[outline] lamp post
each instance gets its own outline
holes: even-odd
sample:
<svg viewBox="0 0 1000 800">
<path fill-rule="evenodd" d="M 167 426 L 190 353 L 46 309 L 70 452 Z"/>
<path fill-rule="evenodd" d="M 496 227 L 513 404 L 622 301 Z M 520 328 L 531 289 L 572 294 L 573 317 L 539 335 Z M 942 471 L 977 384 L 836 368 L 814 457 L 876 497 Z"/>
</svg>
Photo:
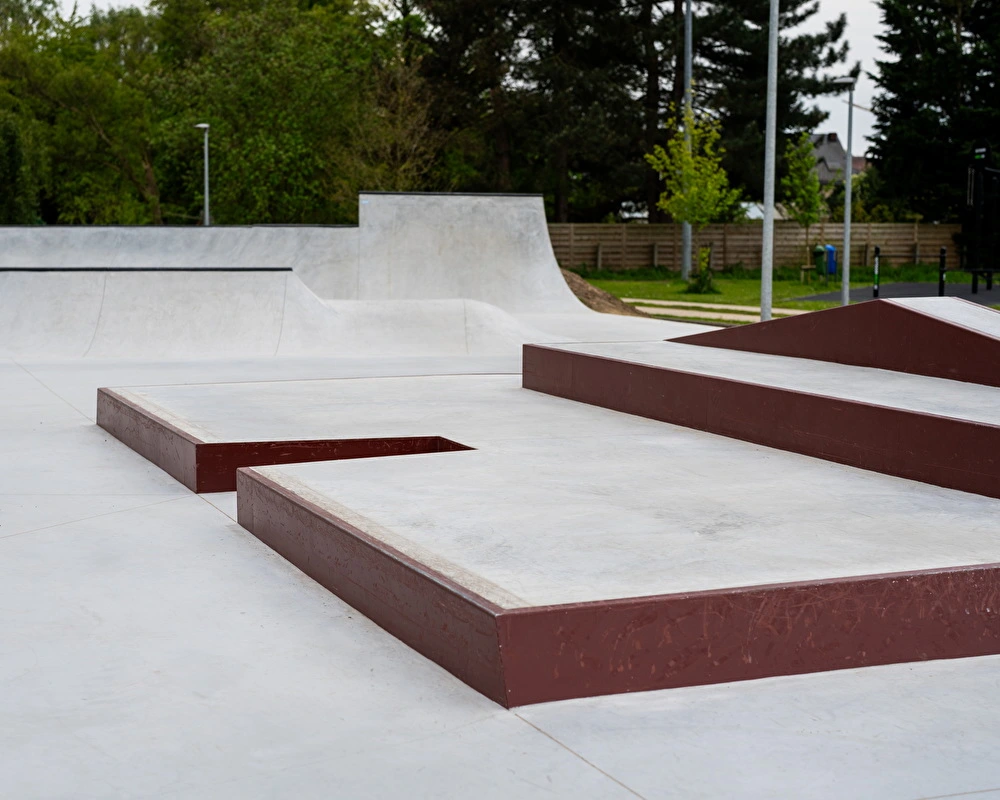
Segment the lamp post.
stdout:
<svg viewBox="0 0 1000 800">
<path fill-rule="evenodd" d="M 850 304 L 850 254 L 851 232 L 852 190 L 853 164 L 852 151 L 853 116 L 853 98 L 856 82 L 856 77 L 846 76 L 835 80 L 834 84 L 848 89 L 848 128 L 846 146 L 845 171 L 845 198 L 843 240 L 842 281 L 841 303 L 845 306 Z"/>
<path fill-rule="evenodd" d="M 771 320 L 772 304 L 773 248 L 774 235 L 775 165 L 777 90 L 779 15 L 779 0 L 770 0 L 766 118 L 764 178 L 764 211 L 761 270 L 761 321 Z"/>
<path fill-rule="evenodd" d="M 193 127 L 203 130 L 204 137 L 204 224 L 207 228 L 210 224 L 209 185 L 209 131 L 210 125 L 207 123 L 199 123 Z"/>
<path fill-rule="evenodd" d="M 686 0 L 685 9 L 684 38 L 685 45 L 684 58 L 684 87 L 685 123 L 684 140 L 686 152 L 690 153 L 691 147 L 691 131 L 687 123 L 692 111 L 692 63 L 693 59 L 692 10 L 692 0 Z M 690 277 L 692 264 L 692 230 L 690 221 L 682 221 L 682 266 L 681 276 L 685 281 Z"/>
</svg>

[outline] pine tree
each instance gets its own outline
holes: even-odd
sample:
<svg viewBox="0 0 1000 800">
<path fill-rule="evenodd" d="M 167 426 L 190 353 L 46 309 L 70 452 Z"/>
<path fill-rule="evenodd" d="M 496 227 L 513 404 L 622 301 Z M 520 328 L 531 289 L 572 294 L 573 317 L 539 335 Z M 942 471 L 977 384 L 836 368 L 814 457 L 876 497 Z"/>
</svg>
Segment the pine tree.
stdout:
<svg viewBox="0 0 1000 800">
<path fill-rule="evenodd" d="M 1000 127 L 1000 6 L 993 0 L 879 0 L 886 31 L 880 38 L 891 57 L 877 63 L 878 71 L 874 77 L 880 90 L 873 104 L 877 119 L 872 151 L 881 178 L 881 200 L 896 209 L 908 208 L 930 221 L 947 220 L 958 218 L 964 201 L 966 168 L 972 149 L 981 142 L 996 144 Z"/>
<path fill-rule="evenodd" d="M 722 121 L 722 137 L 728 151 L 724 164 L 735 186 L 744 186 L 750 197 L 757 199 L 763 197 L 763 176 L 768 40 L 769 0 L 716 0 L 707 4 L 704 19 L 699 22 L 703 68 L 700 80 L 707 104 L 719 110 Z M 818 33 L 790 33 L 816 14 L 818 6 L 811 0 L 781 0 L 777 118 L 780 154 L 786 134 L 795 137 L 802 131 L 813 131 L 827 116 L 810 102 L 814 97 L 843 92 L 829 80 L 833 71 L 846 71 L 847 45 L 843 40 L 847 17 L 842 15 Z"/>
</svg>

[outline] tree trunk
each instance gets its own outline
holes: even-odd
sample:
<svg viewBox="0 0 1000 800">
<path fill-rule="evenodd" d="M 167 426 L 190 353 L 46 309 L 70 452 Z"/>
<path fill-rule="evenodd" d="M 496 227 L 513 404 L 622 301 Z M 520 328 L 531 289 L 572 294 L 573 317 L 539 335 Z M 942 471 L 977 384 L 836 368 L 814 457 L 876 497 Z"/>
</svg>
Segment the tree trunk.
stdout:
<svg viewBox="0 0 1000 800">
<path fill-rule="evenodd" d="M 555 222 L 562 223 L 569 223 L 569 199 L 570 187 L 568 153 L 568 145 L 563 141 L 559 141 L 556 146 L 554 164 L 556 175 L 555 208 L 554 210 Z"/>
<path fill-rule="evenodd" d="M 656 143 L 660 125 L 660 59 L 657 51 L 653 15 L 655 0 L 642 0 L 639 18 L 644 54 L 646 89 L 644 99 L 644 152 L 651 153 Z M 660 180 L 655 171 L 650 168 L 645 171 L 645 198 L 648 211 L 648 222 L 652 224 L 665 222 L 666 214 L 657 206 L 661 192 Z"/>
<path fill-rule="evenodd" d="M 154 224 L 159 225 L 163 225 L 163 219 L 158 187 L 151 160 L 148 156 L 143 156 L 144 185 L 142 188 L 143 193 L 150 204 Z"/>
<path fill-rule="evenodd" d="M 502 88 L 494 87 L 490 91 L 493 102 L 494 116 L 493 132 L 494 137 L 496 181 L 497 191 L 508 192 L 512 189 L 510 132 L 506 119 L 506 99 Z"/>
</svg>

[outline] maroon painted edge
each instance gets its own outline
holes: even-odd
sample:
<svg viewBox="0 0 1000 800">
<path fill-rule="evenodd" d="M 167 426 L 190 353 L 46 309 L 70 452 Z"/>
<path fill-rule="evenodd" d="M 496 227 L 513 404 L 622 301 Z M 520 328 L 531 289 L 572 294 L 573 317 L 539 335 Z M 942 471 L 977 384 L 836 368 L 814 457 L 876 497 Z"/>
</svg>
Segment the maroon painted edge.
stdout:
<svg viewBox="0 0 1000 800">
<path fill-rule="evenodd" d="M 861 303 L 747 325 L 699 333 L 669 340 L 678 343 L 802 358 L 890 370 L 1000 387 L 1000 339 L 961 324 L 944 320 L 924 311 L 884 300 L 872 300 Z"/>
<path fill-rule="evenodd" d="M 496 624 L 500 608 L 439 573 L 369 535 L 322 508 L 306 500 L 250 468 L 240 468 L 237 478 L 238 523 L 280 555 L 387 631 L 497 703 L 507 705 Z"/>
<path fill-rule="evenodd" d="M 869 470 L 992 497 L 1000 497 L 1000 428 L 987 424 L 706 375 L 538 345 L 524 345 L 522 387 L 577 401 Z"/>
<path fill-rule="evenodd" d="M 252 469 L 239 470 L 238 521 L 256 537 L 388 631 L 491 699 L 508 707 L 573 698 L 680 687 L 887 664 L 1000 653 L 1000 563 L 516 609 L 500 608 Z"/>
<path fill-rule="evenodd" d="M 223 442 L 206 442 L 183 431 L 141 404 L 131 401 L 112 389 L 98 389 L 97 424 L 196 493 L 236 491 L 237 469 L 242 467 L 468 450 L 473 448 L 439 436 L 382 437 L 378 438 Z"/>
<path fill-rule="evenodd" d="M 192 491 L 197 491 L 197 451 L 200 441 L 147 409 L 138 406 L 112 389 L 98 388 L 96 424 L 126 445 L 169 474 Z"/>
<path fill-rule="evenodd" d="M 207 443 L 200 444 L 197 449 L 196 462 L 198 492 L 236 491 L 238 468 L 247 467 L 334 460 L 381 457 L 468 450 L 473 448 L 439 436 L 413 436 L 354 439 L 299 440 Z"/>
<path fill-rule="evenodd" d="M 690 686 L 898 663 L 1000 654 L 1000 564 L 987 565 L 751 587 L 510 611 L 501 615 L 500 626 L 510 706 L 599 695 Z"/>
</svg>

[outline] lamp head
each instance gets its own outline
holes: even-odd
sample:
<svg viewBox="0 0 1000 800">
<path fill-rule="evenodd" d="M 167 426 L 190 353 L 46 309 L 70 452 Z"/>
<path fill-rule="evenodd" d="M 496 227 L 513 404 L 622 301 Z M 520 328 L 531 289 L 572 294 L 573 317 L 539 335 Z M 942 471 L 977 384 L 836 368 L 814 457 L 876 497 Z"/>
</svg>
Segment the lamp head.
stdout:
<svg viewBox="0 0 1000 800">
<path fill-rule="evenodd" d="M 853 90 L 856 84 L 856 77 L 850 76 L 844 76 L 832 79 L 833 85 L 847 89 Z"/>
<path fill-rule="evenodd" d="M 195 128 L 203 130 L 208 130 L 210 126 L 208 123 L 200 123 L 193 126 L 195 127 Z"/>
</svg>

